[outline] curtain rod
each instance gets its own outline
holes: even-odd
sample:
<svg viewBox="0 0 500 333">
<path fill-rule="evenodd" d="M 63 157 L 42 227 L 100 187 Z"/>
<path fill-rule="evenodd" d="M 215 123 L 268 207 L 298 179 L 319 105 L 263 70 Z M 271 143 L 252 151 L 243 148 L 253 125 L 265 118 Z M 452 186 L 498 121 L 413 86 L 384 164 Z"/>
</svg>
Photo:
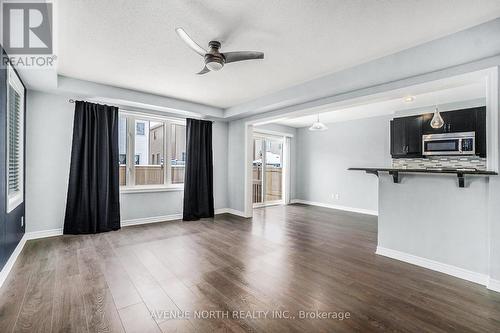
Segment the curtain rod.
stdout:
<svg viewBox="0 0 500 333">
<path fill-rule="evenodd" d="M 75 103 L 75 100 L 71 99 L 69 99 L 68 102 L 71 103 Z M 206 121 L 211 121 L 213 123 L 217 122 L 214 120 L 208 120 Z M 203 120 L 205 119 L 200 119 Z"/>
</svg>

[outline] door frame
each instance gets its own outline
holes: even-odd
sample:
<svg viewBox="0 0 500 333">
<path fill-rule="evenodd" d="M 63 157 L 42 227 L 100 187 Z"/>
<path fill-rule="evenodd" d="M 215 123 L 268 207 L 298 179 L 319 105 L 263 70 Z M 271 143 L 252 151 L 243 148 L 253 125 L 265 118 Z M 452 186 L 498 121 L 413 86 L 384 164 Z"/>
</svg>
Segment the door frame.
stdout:
<svg viewBox="0 0 500 333">
<path fill-rule="evenodd" d="M 285 204 L 285 191 L 288 190 L 285 184 L 285 180 L 288 174 L 289 170 L 289 166 L 286 165 L 284 157 L 285 157 L 285 146 L 287 141 L 285 135 L 279 135 L 265 131 L 254 130 L 252 137 L 252 146 L 254 143 L 256 138 L 262 139 L 262 150 L 263 154 L 262 159 L 262 202 L 258 203 L 252 203 L 252 208 L 257 208 L 277 205 L 281 205 Z M 267 167 L 266 154 L 267 150 L 266 143 L 267 138 L 276 141 L 280 141 L 282 145 L 282 149 L 281 156 L 282 160 L 281 199 L 278 200 L 266 201 L 265 190 L 267 188 L 265 171 Z M 253 192 L 252 195 L 253 198 Z"/>
</svg>

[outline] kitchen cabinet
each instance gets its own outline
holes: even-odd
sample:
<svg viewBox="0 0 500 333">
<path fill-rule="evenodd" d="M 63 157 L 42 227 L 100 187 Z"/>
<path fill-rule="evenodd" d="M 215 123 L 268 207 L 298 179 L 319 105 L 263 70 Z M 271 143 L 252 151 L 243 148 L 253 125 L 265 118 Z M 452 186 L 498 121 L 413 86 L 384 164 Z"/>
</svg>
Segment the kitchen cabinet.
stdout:
<svg viewBox="0 0 500 333">
<path fill-rule="evenodd" d="M 404 157 L 422 157 L 422 116 L 412 116 L 408 117 L 396 118 L 391 121 L 391 154 L 393 158 Z"/>
<path fill-rule="evenodd" d="M 481 109 L 485 109 L 484 107 L 482 108 L 471 108 L 459 110 L 443 112 L 440 113 L 444 121 L 444 126 L 440 128 L 436 129 L 432 128 L 430 124 L 434 113 L 428 113 L 423 115 L 423 127 L 422 134 L 437 134 L 442 133 L 463 132 L 467 132 L 476 131 L 477 124 L 476 121 L 476 113 Z"/>
<path fill-rule="evenodd" d="M 486 107 L 477 107 L 472 108 L 443 112 L 440 113 L 445 123 L 443 127 L 435 129 L 429 126 L 434 113 L 428 113 L 417 116 L 394 118 L 391 122 L 391 154 L 393 158 L 412 157 L 422 157 L 422 135 L 458 132 L 476 132 L 475 152 L 477 156 L 486 157 L 487 148 L 486 141 Z"/>
<path fill-rule="evenodd" d="M 475 150 L 477 155 L 481 157 L 486 158 L 487 151 L 486 120 L 486 107 L 476 108 L 475 114 L 475 118 L 476 126 L 475 130 L 476 134 Z"/>
</svg>

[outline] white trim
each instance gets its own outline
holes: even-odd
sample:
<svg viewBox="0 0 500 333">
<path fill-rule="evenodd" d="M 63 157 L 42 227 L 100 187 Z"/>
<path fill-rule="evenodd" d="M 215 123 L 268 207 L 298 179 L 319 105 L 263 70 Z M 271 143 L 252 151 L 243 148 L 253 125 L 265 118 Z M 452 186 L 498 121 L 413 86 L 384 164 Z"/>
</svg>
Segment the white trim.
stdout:
<svg viewBox="0 0 500 333">
<path fill-rule="evenodd" d="M 487 285 L 487 288 L 494 291 L 499 292 L 500 292 L 500 280 L 490 279 L 492 278 L 490 278 Z"/>
<path fill-rule="evenodd" d="M 285 204 L 283 199 L 281 200 L 266 201 L 263 203 L 255 203 L 253 204 L 253 208 L 260 208 L 264 207 L 273 206 L 283 205 Z"/>
<path fill-rule="evenodd" d="M 130 226 L 146 224 L 162 222 L 176 220 L 182 219 L 182 215 L 181 213 L 179 214 L 175 214 L 160 216 L 141 218 L 136 219 L 122 220 L 121 223 L 121 227 L 126 227 Z"/>
<path fill-rule="evenodd" d="M 160 216 L 142 218 L 125 220 L 121 220 L 121 227 L 126 227 L 136 225 L 164 222 L 169 221 L 178 220 L 182 219 L 182 213 L 178 213 L 180 214 L 175 214 Z M 228 208 L 221 208 L 215 210 L 215 215 L 227 213 L 243 217 L 246 217 L 243 212 Z"/>
<path fill-rule="evenodd" d="M 485 79 L 486 81 L 486 120 L 487 130 L 486 128 L 487 136 L 487 169 L 489 170 L 498 171 L 499 162 L 498 149 L 498 134 L 499 130 L 498 126 L 499 112 L 499 82 L 498 67 L 494 67 L 486 70 L 487 75 Z"/>
<path fill-rule="evenodd" d="M 262 134 L 268 136 L 270 135 L 273 136 L 281 138 L 284 137 L 294 137 L 294 135 L 290 133 L 283 132 L 270 130 L 262 129 L 261 129 L 254 127 L 253 131 L 255 132 L 253 133 Z"/>
<path fill-rule="evenodd" d="M 58 236 L 63 235 L 63 230 L 62 228 L 58 228 L 56 229 L 52 229 L 39 231 L 27 232 L 25 235 L 26 239 L 29 240 L 44 238 Z"/>
<path fill-rule="evenodd" d="M 346 211 L 352 212 L 369 215 L 378 216 L 378 211 L 352 207 L 339 205 L 329 204 L 325 203 L 315 202 L 299 199 L 293 199 L 292 198 L 291 203 L 297 203 L 328 208 Z"/>
<path fill-rule="evenodd" d="M 3 284 L 7 278 L 16 261 L 22 250 L 23 249 L 27 239 L 26 234 L 23 236 L 11 255 L 0 272 L 0 286 L 1 288 Z"/>
<path fill-rule="evenodd" d="M 249 122 L 245 122 L 244 127 L 245 134 L 245 138 L 244 143 L 245 143 L 244 158 L 244 178 L 244 214 L 239 216 L 248 217 L 252 217 L 253 212 L 252 195 L 252 178 L 253 146 L 253 126 Z"/>
<path fill-rule="evenodd" d="M 454 266 L 406 253 L 377 246 L 376 254 L 391 258 L 436 271 L 450 275 L 459 278 L 483 285 L 488 285 L 489 278 L 488 275 L 479 273 Z"/>
<path fill-rule="evenodd" d="M 119 109 L 120 113 L 124 114 L 124 115 L 151 121 L 155 121 L 176 123 L 177 124 L 186 126 L 186 118 L 178 117 L 167 116 L 159 114 L 141 111 L 136 111 L 129 109 L 120 107 Z"/>
<path fill-rule="evenodd" d="M 219 208 L 221 209 L 216 209 L 215 212 L 216 215 L 221 214 L 227 213 L 230 214 L 241 217 L 247 218 L 252 217 L 247 215 L 244 212 L 230 208 Z"/>
<path fill-rule="evenodd" d="M 184 191 L 184 186 L 182 183 L 182 186 L 175 186 L 171 185 L 167 186 L 163 185 L 151 186 L 132 186 L 128 187 L 126 186 L 120 187 L 120 193 L 138 193 L 159 192 L 180 191 Z"/>
</svg>

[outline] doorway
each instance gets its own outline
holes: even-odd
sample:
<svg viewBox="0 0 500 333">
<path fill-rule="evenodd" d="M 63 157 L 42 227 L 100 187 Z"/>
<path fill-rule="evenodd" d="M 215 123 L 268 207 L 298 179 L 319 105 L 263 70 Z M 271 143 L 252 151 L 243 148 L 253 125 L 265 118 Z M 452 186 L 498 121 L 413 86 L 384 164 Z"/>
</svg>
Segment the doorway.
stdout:
<svg viewBox="0 0 500 333">
<path fill-rule="evenodd" d="M 284 204 L 284 176 L 285 172 L 284 163 L 284 147 L 285 141 L 283 137 L 273 136 L 254 133 L 253 142 L 252 185 L 252 198 L 253 208 L 271 205 Z"/>
</svg>

